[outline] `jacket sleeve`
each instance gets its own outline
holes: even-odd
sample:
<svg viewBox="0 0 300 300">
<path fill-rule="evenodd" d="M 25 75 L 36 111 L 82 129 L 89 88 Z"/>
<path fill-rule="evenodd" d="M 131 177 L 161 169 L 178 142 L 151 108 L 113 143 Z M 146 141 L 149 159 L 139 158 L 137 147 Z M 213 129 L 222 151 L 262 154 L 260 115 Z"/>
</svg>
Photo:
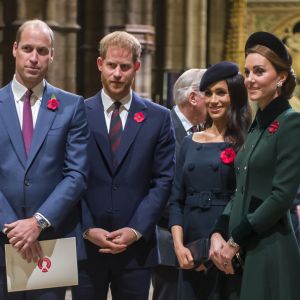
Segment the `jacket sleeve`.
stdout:
<svg viewBox="0 0 300 300">
<path fill-rule="evenodd" d="M 162 121 L 162 124 L 153 155 L 151 186 L 146 196 L 142 200 L 138 206 L 128 225 L 138 231 L 146 239 L 150 238 L 154 231 L 156 225 L 166 205 L 170 190 L 174 174 L 175 158 L 175 141 L 174 132 L 169 111 L 165 110 L 164 117 Z"/>
</svg>

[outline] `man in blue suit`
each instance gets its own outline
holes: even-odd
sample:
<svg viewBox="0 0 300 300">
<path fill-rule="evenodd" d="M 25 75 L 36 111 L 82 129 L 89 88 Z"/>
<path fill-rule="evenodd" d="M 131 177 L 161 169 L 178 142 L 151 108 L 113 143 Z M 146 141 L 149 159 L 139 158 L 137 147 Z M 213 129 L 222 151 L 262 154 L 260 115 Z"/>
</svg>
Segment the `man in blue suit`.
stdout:
<svg viewBox="0 0 300 300">
<path fill-rule="evenodd" d="M 175 145 L 174 134 L 169 110 L 141 97 L 131 90 L 135 75 L 140 66 L 141 45 L 135 37 L 125 32 L 116 31 L 104 37 L 100 42 L 100 55 L 97 60 L 98 69 L 100 70 L 103 87 L 94 97 L 86 100 L 86 109 L 91 135 L 88 152 L 90 171 L 85 205 L 83 209 L 83 220 L 86 230 L 84 234 L 88 255 L 88 262 L 80 267 L 79 288 L 73 289 L 73 299 L 106 300 L 109 286 L 114 300 L 148 300 L 151 272 L 151 268 L 157 261 L 155 226 L 161 215 L 168 197 L 173 176 Z"/>
<path fill-rule="evenodd" d="M 80 96 L 68 93 L 51 85 L 44 79 L 49 66 L 53 59 L 53 33 L 46 23 L 39 20 L 26 21 L 19 29 L 13 47 L 13 54 L 16 66 L 13 80 L 6 86 L 0 90 L 0 205 L 0 224 L 2 232 L 0 234 L 0 299 L 61 300 L 65 299 L 65 288 L 59 288 L 11 293 L 7 294 L 4 257 L 4 243 L 11 243 L 28 262 L 35 261 L 42 256 L 39 240 L 52 239 L 75 236 L 81 236 L 80 215 L 77 204 L 86 187 L 88 130 L 83 100 Z M 77 239 L 78 252 L 79 258 L 83 258 L 84 253 L 81 240 Z"/>
</svg>

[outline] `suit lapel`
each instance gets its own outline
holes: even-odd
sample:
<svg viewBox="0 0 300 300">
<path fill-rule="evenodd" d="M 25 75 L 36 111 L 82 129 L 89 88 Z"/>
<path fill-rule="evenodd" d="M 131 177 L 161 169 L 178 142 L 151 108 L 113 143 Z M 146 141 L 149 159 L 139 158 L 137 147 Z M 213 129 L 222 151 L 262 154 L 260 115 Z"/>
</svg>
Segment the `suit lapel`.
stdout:
<svg viewBox="0 0 300 300">
<path fill-rule="evenodd" d="M 108 133 L 104 114 L 104 110 L 101 97 L 101 91 L 97 95 L 90 100 L 86 102 L 88 120 L 91 131 L 95 139 L 96 143 L 103 154 L 109 166 L 111 172 L 113 172 L 112 163 L 112 159 L 110 147 L 110 143 L 108 137 Z"/>
<path fill-rule="evenodd" d="M 175 131 L 176 139 L 180 144 L 184 138 L 187 134 L 183 125 L 175 111 L 174 107 L 171 111 L 171 115 Z"/>
<path fill-rule="evenodd" d="M 27 162 L 27 167 L 29 167 L 45 139 L 48 132 L 53 123 L 54 120 L 59 109 L 59 107 L 54 111 L 47 108 L 47 103 L 50 98 L 52 94 L 56 95 L 58 103 L 62 100 L 57 97 L 56 89 L 52 86 L 46 83 L 46 85 L 38 115 L 34 131 L 31 145 L 29 155 Z"/>
<path fill-rule="evenodd" d="M 126 123 L 122 137 L 121 145 L 120 146 L 116 154 L 117 162 L 116 170 L 121 163 L 129 148 L 133 142 L 138 132 L 147 118 L 147 108 L 146 106 L 134 92 L 133 94 L 132 102 L 131 104 L 126 122 Z M 144 120 L 140 122 L 135 121 L 135 114 L 137 113 L 142 113 L 144 116 Z"/>
<path fill-rule="evenodd" d="M 25 169 L 26 161 L 26 155 L 23 140 L 21 129 L 14 101 L 14 97 L 11 88 L 11 83 L 4 88 L 4 95 L 0 97 L 0 114 L 3 120 L 7 131 L 11 140 L 13 147 L 23 166 Z"/>
</svg>

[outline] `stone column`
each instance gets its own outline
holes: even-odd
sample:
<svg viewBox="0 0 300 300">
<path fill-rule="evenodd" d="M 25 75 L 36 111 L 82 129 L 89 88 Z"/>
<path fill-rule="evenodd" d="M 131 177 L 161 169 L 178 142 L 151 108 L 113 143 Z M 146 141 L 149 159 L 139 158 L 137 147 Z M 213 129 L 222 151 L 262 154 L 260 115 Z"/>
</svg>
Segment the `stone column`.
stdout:
<svg viewBox="0 0 300 300">
<path fill-rule="evenodd" d="M 50 82 L 57 86 L 72 92 L 76 92 L 77 50 L 77 33 L 80 27 L 77 23 L 77 0 L 48 0 L 47 3 L 46 18 L 47 22 L 54 32 L 55 37 L 54 46 L 54 61 L 50 69 L 47 77 Z"/>
<path fill-rule="evenodd" d="M 165 70 L 180 70 L 184 69 L 184 50 L 183 50 L 185 30 L 184 19 L 185 19 L 184 8 L 184 0 L 166 0 L 166 8 L 167 6 L 166 15 L 166 32 L 165 55 Z"/>
<path fill-rule="evenodd" d="M 207 64 L 213 64 L 218 62 L 224 59 L 224 49 L 226 26 L 226 22 L 228 18 L 227 9 L 229 0 L 209 0 L 207 4 L 209 5 L 208 12 L 209 12 L 208 19 L 208 31 L 209 33 L 207 38 L 208 42 L 207 49 L 208 47 L 207 54 Z"/>
<path fill-rule="evenodd" d="M 246 31 L 247 6 L 246 0 L 230 0 L 230 8 L 229 12 L 227 32 L 226 36 L 225 53 L 225 59 L 231 61 L 238 63 L 243 70 L 244 64 L 244 50 Z"/>
<path fill-rule="evenodd" d="M 187 12 L 185 17 L 186 21 L 186 33 L 185 31 L 186 42 L 183 51 L 185 51 L 185 68 L 198 68 L 206 66 L 206 44 L 207 34 L 206 36 L 207 28 L 207 0 L 189 0 L 186 2 L 187 6 Z"/>
</svg>

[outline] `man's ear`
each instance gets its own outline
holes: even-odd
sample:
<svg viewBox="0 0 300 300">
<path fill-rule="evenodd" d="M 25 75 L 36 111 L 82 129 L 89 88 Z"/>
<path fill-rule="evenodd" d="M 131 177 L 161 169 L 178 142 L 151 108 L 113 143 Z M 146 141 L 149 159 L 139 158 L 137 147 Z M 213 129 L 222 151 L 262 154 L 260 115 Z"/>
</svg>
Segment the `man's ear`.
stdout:
<svg viewBox="0 0 300 300">
<path fill-rule="evenodd" d="M 16 57 L 16 51 L 18 47 L 18 45 L 16 41 L 13 43 L 13 47 L 12 52 L 14 57 Z"/>
<path fill-rule="evenodd" d="M 141 61 L 139 60 L 137 60 L 134 65 L 135 72 L 136 71 L 138 71 L 139 70 L 141 65 Z"/>
<path fill-rule="evenodd" d="M 192 90 L 189 94 L 188 98 L 188 102 L 193 106 L 196 106 L 197 104 L 196 93 L 193 91 Z"/>
<path fill-rule="evenodd" d="M 100 72 L 102 71 L 103 63 L 103 61 L 101 57 L 98 57 L 97 60 L 97 65 Z"/>
<path fill-rule="evenodd" d="M 52 63 L 54 58 L 54 48 L 51 48 L 50 52 L 51 51 L 50 63 Z"/>
</svg>

